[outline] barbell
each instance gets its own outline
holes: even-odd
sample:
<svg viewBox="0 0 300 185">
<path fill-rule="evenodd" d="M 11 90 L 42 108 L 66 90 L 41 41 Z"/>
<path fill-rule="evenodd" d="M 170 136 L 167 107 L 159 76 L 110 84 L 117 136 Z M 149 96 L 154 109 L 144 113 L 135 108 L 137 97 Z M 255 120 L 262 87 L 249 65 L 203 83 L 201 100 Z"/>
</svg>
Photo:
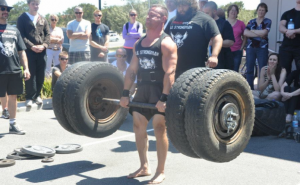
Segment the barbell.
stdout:
<svg viewBox="0 0 300 185">
<path fill-rule="evenodd" d="M 187 156 L 197 158 L 201 158 L 215 162 L 227 162 L 233 160 L 245 149 L 251 136 L 254 122 L 254 103 L 250 87 L 245 79 L 239 74 L 233 71 L 227 70 L 214 70 L 207 68 L 195 68 L 187 71 L 177 78 L 173 85 L 167 100 L 165 116 L 168 136 L 173 145 L 178 151 Z M 81 62 L 73 65 L 65 70 L 55 85 L 53 95 L 53 107 L 55 115 L 59 123 L 69 132 L 95 138 L 102 138 L 113 134 L 122 124 L 128 113 L 128 109 L 119 106 L 119 101 L 121 97 L 124 85 L 123 74 L 115 67 L 109 64 L 93 62 L 94 63 Z M 152 109 L 156 109 L 155 104 L 151 104 L 134 102 L 130 102 L 129 106 Z"/>
</svg>

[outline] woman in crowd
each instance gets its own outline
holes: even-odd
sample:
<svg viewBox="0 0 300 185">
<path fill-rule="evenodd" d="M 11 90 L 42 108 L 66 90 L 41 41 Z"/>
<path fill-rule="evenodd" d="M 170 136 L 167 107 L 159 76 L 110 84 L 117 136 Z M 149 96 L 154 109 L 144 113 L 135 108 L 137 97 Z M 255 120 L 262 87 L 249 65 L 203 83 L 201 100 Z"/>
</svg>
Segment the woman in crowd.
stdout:
<svg viewBox="0 0 300 185">
<path fill-rule="evenodd" d="M 143 28 L 142 24 L 137 21 L 137 11 L 135 10 L 130 10 L 129 13 L 130 21 L 125 24 L 124 23 L 123 30 L 122 34 L 123 36 L 124 41 L 125 39 L 124 47 L 126 51 L 127 55 L 126 61 L 130 64 L 131 60 L 133 53 L 133 47 L 136 41 L 140 38 L 141 38 L 143 32 Z"/>
<path fill-rule="evenodd" d="M 62 29 L 56 26 L 59 20 L 58 16 L 53 14 L 49 16 L 50 22 L 50 43 L 46 51 L 47 56 L 46 73 L 46 77 L 49 78 L 51 77 L 52 73 L 51 69 L 52 65 L 52 61 L 53 62 L 53 66 L 59 65 L 60 64 L 59 57 L 60 52 L 61 54 L 62 49 L 62 45 L 64 38 L 63 32 Z"/>
<path fill-rule="evenodd" d="M 244 31 L 246 26 L 245 26 L 244 22 L 237 19 L 239 13 L 239 9 L 237 5 L 230 5 L 227 11 L 228 21 L 231 25 L 233 29 L 235 40 L 235 42 L 233 46 L 231 46 L 231 50 L 233 54 L 234 64 L 234 70 L 239 73 L 239 69 L 241 62 L 243 54 L 243 49 L 246 43 L 246 39 L 247 40 L 244 36 Z"/>
<path fill-rule="evenodd" d="M 259 67 L 258 74 L 260 74 L 260 69 L 267 64 L 268 60 L 268 34 L 270 30 L 272 21 L 269 19 L 264 17 L 268 11 L 268 6 L 264 3 L 260 3 L 257 8 L 256 13 L 257 11 L 257 18 L 255 19 L 250 20 L 244 32 L 244 36 L 248 37 L 246 53 L 246 60 L 247 72 L 246 77 L 249 84 L 252 90 L 254 89 L 254 67 L 257 59 Z"/>
<path fill-rule="evenodd" d="M 281 96 L 281 88 L 285 80 L 286 76 L 286 70 L 280 66 L 279 55 L 275 53 L 269 55 L 268 61 L 268 65 L 263 67 L 261 71 L 258 86 L 258 90 L 260 91 L 253 91 L 253 94 L 255 98 L 265 99 L 272 100 L 280 100 Z"/>
</svg>

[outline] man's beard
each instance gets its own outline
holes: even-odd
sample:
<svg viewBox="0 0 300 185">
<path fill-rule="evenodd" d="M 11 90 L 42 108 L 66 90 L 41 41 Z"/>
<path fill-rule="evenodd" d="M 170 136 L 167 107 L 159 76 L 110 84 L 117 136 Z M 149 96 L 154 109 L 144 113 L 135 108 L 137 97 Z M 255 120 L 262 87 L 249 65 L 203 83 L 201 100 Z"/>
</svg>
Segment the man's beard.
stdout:
<svg viewBox="0 0 300 185">
<path fill-rule="evenodd" d="M 183 13 L 183 15 L 178 12 L 177 13 L 177 18 L 175 19 L 182 21 L 188 21 L 192 19 L 190 18 L 192 18 L 194 14 L 192 8 L 190 7 L 185 13 L 184 15 Z"/>
</svg>

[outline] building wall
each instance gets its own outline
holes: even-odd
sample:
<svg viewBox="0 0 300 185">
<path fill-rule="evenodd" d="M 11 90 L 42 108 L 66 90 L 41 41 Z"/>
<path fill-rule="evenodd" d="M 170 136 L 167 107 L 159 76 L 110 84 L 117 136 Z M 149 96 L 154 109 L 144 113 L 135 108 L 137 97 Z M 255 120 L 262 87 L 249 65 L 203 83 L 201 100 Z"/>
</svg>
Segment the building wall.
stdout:
<svg viewBox="0 0 300 185">
<path fill-rule="evenodd" d="M 294 0 L 261 0 L 261 2 L 267 3 L 269 11 L 268 12 L 266 15 L 266 17 L 272 20 L 272 25 L 271 30 L 269 34 L 269 49 L 273 51 L 278 52 L 279 50 L 279 44 L 275 43 L 278 41 L 282 41 L 283 40 L 283 36 L 279 31 L 279 25 L 282 14 L 286 11 L 291 9 L 295 7 L 296 1 Z"/>
</svg>

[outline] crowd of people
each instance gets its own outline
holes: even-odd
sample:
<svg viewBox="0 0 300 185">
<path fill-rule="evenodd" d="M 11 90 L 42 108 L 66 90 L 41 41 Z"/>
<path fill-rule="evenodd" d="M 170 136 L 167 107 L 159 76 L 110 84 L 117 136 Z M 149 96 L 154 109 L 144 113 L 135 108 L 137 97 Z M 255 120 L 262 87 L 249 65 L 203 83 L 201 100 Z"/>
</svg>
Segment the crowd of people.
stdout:
<svg viewBox="0 0 300 185">
<path fill-rule="evenodd" d="M 218 9 L 216 2 L 204 0 L 165 0 L 166 7 L 162 5 L 152 5 L 148 13 L 146 21 L 147 34 L 143 37 L 143 24 L 137 21 L 138 12 L 133 9 L 128 11 L 129 21 L 124 24 L 122 34 L 125 41 L 124 46 L 116 51 L 117 60 L 111 63 L 124 73 L 125 83 L 120 105 L 127 108 L 131 95 L 136 93 L 132 101 L 156 104 L 157 110 L 150 110 L 138 108 L 130 108 L 130 112 L 133 116 L 137 148 L 139 153 L 141 165 L 137 171 L 129 175 L 128 178 L 134 178 L 151 174 L 147 154 L 147 124 L 152 117 L 155 135 L 157 139 L 158 165 L 157 170 L 150 183 L 161 183 L 164 179 L 164 168 L 168 147 L 164 114 L 168 94 L 176 78 L 186 71 L 196 67 L 208 67 L 218 69 L 227 69 L 239 72 L 244 50 L 246 50 L 246 63 L 247 69 L 246 78 L 255 98 L 281 101 L 285 103 L 286 109 L 286 122 L 291 122 L 293 113 L 300 105 L 300 0 L 295 0 L 295 7 L 282 15 L 279 28 L 284 37 L 279 53 L 268 53 L 269 40 L 268 35 L 271 29 L 272 21 L 266 17 L 268 10 L 267 4 L 261 2 L 256 9 L 257 17 L 249 21 L 246 26 L 238 17 L 240 11 L 238 6 L 233 4 L 226 10 Z M 52 78 L 53 88 L 55 83 L 64 70 L 74 63 L 84 61 L 92 61 L 107 62 L 107 58 L 109 42 L 109 27 L 101 22 L 103 13 L 98 9 L 93 12 L 95 21 L 93 24 L 83 18 L 84 14 L 83 8 L 77 6 L 74 10 L 75 19 L 68 22 L 66 30 L 67 36 L 70 40 L 70 47 L 68 52 L 61 50 L 64 37 L 62 29 L 56 26 L 59 20 L 57 15 L 50 15 L 49 22 L 38 13 L 40 0 L 27 0 L 29 11 L 22 14 L 18 19 L 16 28 L 7 24 L 9 13 L 12 7 L 8 6 L 5 0 L 0 0 L 0 88 L 0 93 L 2 108 L 2 117 L 9 119 L 10 124 L 9 133 L 26 134 L 16 122 L 17 95 L 23 93 L 23 78 L 25 79 L 26 101 L 26 106 L 30 107 L 33 103 L 42 104 L 41 91 L 45 77 Z M 258 82 L 256 90 L 254 85 L 256 60 L 258 64 Z M 293 71 L 291 66 L 294 60 L 298 70 Z M 287 26 L 292 19 L 294 25 L 293 30 Z M 137 75 L 138 77 L 138 87 L 136 91 Z"/>
</svg>

